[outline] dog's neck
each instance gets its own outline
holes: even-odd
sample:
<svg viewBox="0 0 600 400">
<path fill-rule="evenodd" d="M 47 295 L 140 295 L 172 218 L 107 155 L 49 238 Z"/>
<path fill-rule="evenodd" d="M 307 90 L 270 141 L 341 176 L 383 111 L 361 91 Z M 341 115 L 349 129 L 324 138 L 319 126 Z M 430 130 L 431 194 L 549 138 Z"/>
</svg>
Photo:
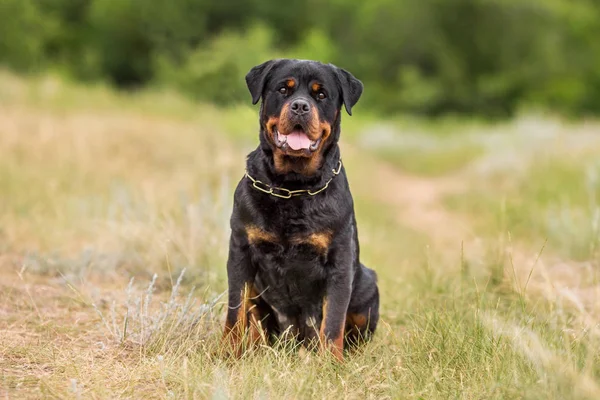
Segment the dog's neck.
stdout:
<svg viewBox="0 0 600 400">
<path fill-rule="evenodd" d="M 309 189 L 322 186 L 332 175 L 332 171 L 338 167 L 341 156 L 339 147 L 337 141 L 338 134 L 332 136 L 336 141 L 330 144 L 322 150 L 320 166 L 314 170 L 314 173 L 307 175 L 292 170 L 282 173 L 276 170 L 273 148 L 263 139 L 261 133 L 261 142 L 257 149 L 248 155 L 247 165 L 247 169 L 250 174 L 263 182 L 276 187 L 284 187 L 291 190 L 300 189 Z"/>
</svg>

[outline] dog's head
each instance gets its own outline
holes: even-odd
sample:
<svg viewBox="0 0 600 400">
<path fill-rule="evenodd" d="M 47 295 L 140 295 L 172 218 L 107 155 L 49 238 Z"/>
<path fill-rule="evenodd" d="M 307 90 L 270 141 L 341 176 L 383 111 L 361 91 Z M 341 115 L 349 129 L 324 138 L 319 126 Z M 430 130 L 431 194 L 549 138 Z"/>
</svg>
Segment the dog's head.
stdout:
<svg viewBox="0 0 600 400">
<path fill-rule="evenodd" d="M 313 174 L 320 165 L 325 150 L 333 145 L 339 138 L 340 111 L 343 104 L 349 114 L 361 95 L 363 88 L 363 84 L 350 73 L 331 64 L 327 65 L 313 61 L 281 59 L 268 61 L 251 69 L 245 78 L 254 104 L 262 98 L 260 118 L 261 126 L 261 142 L 272 150 L 276 172 L 283 174 L 292 171 L 308 175 Z"/>
</svg>

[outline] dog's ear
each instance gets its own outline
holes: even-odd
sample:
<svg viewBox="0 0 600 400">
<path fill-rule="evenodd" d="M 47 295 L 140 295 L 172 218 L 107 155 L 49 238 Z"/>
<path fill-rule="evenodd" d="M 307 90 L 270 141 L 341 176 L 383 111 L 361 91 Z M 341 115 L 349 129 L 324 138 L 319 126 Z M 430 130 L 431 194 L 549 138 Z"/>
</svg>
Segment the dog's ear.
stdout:
<svg viewBox="0 0 600 400">
<path fill-rule="evenodd" d="M 245 78 L 247 85 L 252 97 L 252 104 L 256 104 L 261 98 L 266 81 L 266 79 L 271 72 L 282 60 L 276 59 L 274 60 L 270 60 L 252 68 L 247 74 Z"/>
<path fill-rule="evenodd" d="M 351 111 L 353 106 L 357 103 L 363 91 L 363 85 L 361 81 L 356 78 L 349 72 L 343 69 L 333 66 L 338 80 L 339 82 L 342 95 L 343 102 L 346 110 L 349 115 L 353 115 Z"/>
</svg>

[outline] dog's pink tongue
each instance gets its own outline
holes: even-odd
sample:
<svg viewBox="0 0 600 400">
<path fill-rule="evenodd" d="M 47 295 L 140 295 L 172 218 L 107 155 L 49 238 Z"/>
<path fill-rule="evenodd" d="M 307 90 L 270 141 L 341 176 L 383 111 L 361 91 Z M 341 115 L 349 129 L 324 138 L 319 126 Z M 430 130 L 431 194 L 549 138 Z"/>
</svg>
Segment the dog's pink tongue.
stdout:
<svg viewBox="0 0 600 400">
<path fill-rule="evenodd" d="M 310 146 L 310 140 L 304 132 L 299 130 L 296 130 L 287 135 L 287 143 L 293 150 L 308 149 Z"/>
</svg>

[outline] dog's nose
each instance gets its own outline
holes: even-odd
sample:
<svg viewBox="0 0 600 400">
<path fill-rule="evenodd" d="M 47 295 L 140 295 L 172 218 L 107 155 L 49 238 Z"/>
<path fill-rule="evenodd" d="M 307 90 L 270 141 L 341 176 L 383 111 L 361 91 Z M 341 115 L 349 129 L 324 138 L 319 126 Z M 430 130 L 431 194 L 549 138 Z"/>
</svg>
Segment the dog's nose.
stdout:
<svg viewBox="0 0 600 400">
<path fill-rule="evenodd" d="M 303 115 L 309 112 L 310 110 L 310 105 L 306 100 L 300 99 L 295 99 L 291 104 L 291 111 L 297 115 Z"/>
</svg>

